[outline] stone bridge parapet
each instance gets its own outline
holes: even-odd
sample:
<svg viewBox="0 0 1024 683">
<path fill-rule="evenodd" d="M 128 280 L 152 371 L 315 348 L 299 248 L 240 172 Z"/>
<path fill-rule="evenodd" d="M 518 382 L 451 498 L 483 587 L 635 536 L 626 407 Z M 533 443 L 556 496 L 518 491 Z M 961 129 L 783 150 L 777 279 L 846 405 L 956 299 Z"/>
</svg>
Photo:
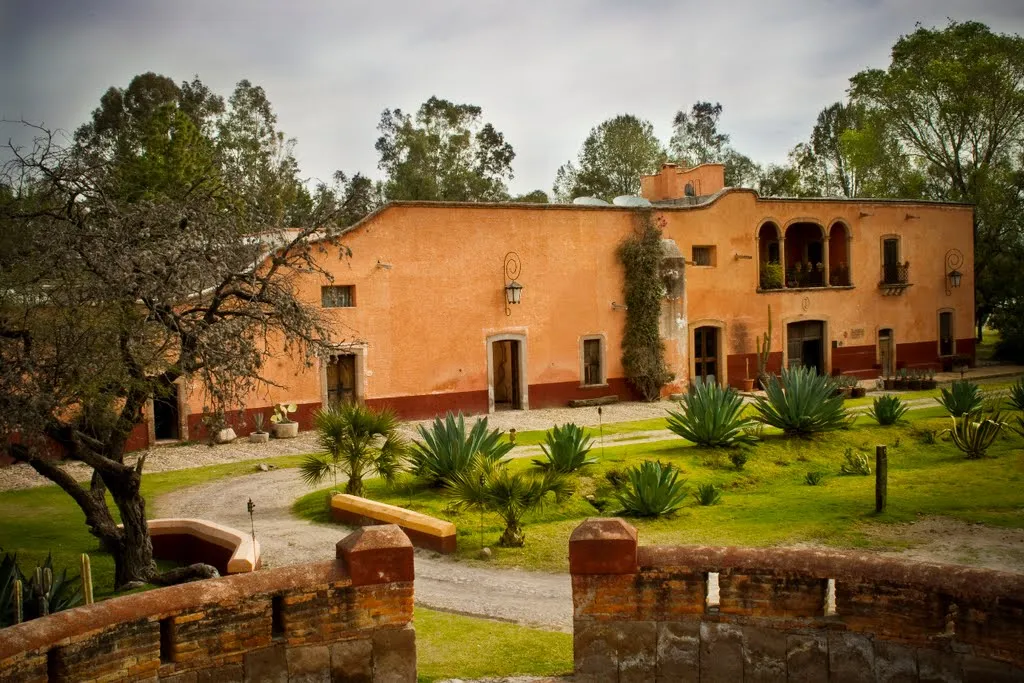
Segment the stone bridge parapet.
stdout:
<svg viewBox="0 0 1024 683">
<path fill-rule="evenodd" d="M 997 681 L 1024 681 L 1024 575 L 955 566 L 919 563 L 861 553 L 812 549 L 759 549 L 638 546 L 636 529 L 620 519 L 591 519 L 578 526 L 570 538 L 570 566 L 573 587 L 575 683 L 618 681 Z"/>
</svg>

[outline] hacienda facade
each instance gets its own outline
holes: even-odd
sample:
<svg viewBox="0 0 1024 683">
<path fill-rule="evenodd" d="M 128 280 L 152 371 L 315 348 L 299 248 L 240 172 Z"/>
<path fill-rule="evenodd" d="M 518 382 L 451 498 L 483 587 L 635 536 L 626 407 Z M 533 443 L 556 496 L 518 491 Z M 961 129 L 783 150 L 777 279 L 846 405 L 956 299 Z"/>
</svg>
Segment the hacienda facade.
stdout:
<svg viewBox="0 0 1024 683">
<path fill-rule="evenodd" d="M 317 408 L 334 401 L 358 401 L 374 407 L 390 406 L 403 418 L 426 418 L 449 410 L 476 413 L 566 405 L 569 400 L 614 395 L 624 399 L 637 398 L 625 379 L 620 357 L 626 311 L 618 246 L 638 228 L 641 212 L 651 212 L 662 229 L 665 284 L 661 328 L 668 365 L 675 377 L 663 393 L 679 392 L 698 376 L 739 387 L 758 374 L 756 341 L 771 328 L 769 372 L 797 365 L 812 365 L 820 372 L 870 378 L 908 368 L 942 368 L 958 357 L 974 359 L 973 208 L 967 205 L 887 200 L 761 198 L 753 190 L 724 187 L 724 167 L 712 163 L 687 170 L 667 163 L 658 174 L 642 178 L 642 193 L 652 206 L 392 202 L 349 229 L 343 239 L 349 258 L 332 248 L 322 257 L 334 281 L 307 276 L 298 283 L 302 297 L 323 307 L 334 324 L 335 352 L 309 367 L 283 353 L 274 353 L 265 370 L 276 385 L 254 393 L 239 414 L 269 413 L 276 402 L 296 402 L 298 422 L 307 429 Z M 151 405 L 135 443 L 202 437 L 202 393 L 181 384 L 176 394 Z M 239 435 L 251 432 L 253 420 L 228 416 Z"/>
</svg>

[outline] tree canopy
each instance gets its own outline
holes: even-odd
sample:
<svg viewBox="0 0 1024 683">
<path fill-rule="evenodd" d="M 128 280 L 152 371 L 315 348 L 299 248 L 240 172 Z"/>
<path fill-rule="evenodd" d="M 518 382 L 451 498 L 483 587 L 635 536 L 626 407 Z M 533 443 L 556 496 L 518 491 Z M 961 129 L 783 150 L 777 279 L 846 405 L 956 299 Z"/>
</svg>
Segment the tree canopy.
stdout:
<svg viewBox="0 0 1024 683">
<path fill-rule="evenodd" d="M 379 168 L 384 172 L 383 195 L 388 200 L 482 201 L 501 201 L 509 199 L 506 181 L 513 177 L 511 163 L 516 155 L 512 147 L 492 124 L 482 122 L 482 109 L 476 105 L 458 104 L 431 96 L 412 117 L 400 109 L 384 110 L 378 128 L 381 134 L 375 146 L 379 154 Z"/>
<path fill-rule="evenodd" d="M 656 172 L 665 158 L 664 148 L 654 134 L 652 124 L 629 114 L 624 114 L 608 119 L 592 129 L 583 144 L 576 163 L 570 161 L 557 170 L 553 191 L 559 202 L 567 202 L 579 196 L 593 196 L 609 201 L 618 195 L 634 195 L 640 192 L 640 176 Z"/>
</svg>

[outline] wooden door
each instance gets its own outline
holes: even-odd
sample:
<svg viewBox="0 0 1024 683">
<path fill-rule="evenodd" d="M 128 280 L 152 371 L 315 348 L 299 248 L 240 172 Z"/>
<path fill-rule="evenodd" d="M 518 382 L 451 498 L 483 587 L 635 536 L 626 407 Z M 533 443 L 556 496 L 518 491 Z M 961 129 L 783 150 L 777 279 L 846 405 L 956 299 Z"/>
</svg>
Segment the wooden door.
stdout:
<svg viewBox="0 0 1024 683">
<path fill-rule="evenodd" d="M 878 344 L 879 342 L 879 359 L 881 367 L 881 371 L 884 377 L 893 377 L 894 371 L 892 333 L 890 329 L 882 329 L 879 332 Z"/>
<path fill-rule="evenodd" d="M 709 326 L 697 328 L 694 333 L 694 347 L 693 351 L 694 363 L 694 376 L 699 377 L 707 381 L 716 381 L 718 376 L 718 328 Z"/>
<path fill-rule="evenodd" d="M 327 391 L 329 404 L 349 403 L 356 401 L 355 382 L 355 355 L 343 355 L 334 357 L 327 367 Z"/>
</svg>

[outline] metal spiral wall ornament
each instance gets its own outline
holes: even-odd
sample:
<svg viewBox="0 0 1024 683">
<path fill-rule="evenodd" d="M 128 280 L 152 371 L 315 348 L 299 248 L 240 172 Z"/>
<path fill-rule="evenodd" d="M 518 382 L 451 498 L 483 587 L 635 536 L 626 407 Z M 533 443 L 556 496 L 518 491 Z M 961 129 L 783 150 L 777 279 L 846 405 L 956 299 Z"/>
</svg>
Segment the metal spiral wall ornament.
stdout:
<svg viewBox="0 0 1024 683">
<path fill-rule="evenodd" d="M 505 256 L 503 262 L 504 279 L 503 280 L 503 294 L 505 305 L 505 312 L 507 316 L 511 316 L 511 304 L 518 303 L 521 295 L 522 285 L 518 283 L 517 279 L 521 271 L 521 261 L 519 256 L 515 251 L 510 251 Z"/>
<path fill-rule="evenodd" d="M 959 287 L 959 279 L 963 274 L 959 272 L 959 268 L 964 264 L 964 255 L 959 249 L 953 248 L 946 252 L 945 259 L 945 267 L 943 276 L 945 284 L 945 292 L 947 296 L 951 296 L 951 284 L 955 287 Z M 953 277 L 953 273 L 956 273 L 956 282 L 952 283 Z"/>
</svg>

